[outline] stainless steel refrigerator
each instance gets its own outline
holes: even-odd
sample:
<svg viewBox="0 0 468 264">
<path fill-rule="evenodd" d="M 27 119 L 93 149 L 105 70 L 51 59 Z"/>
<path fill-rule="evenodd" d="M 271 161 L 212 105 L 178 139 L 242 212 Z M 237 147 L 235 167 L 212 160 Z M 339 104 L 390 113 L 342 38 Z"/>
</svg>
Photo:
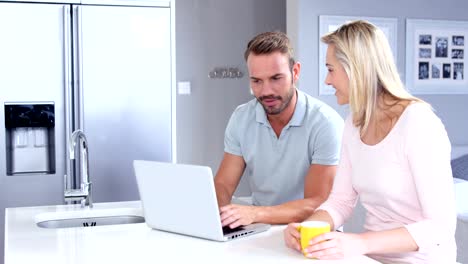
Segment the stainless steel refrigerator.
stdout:
<svg viewBox="0 0 468 264">
<path fill-rule="evenodd" d="M 139 199 L 132 163 L 136 159 L 175 161 L 175 147 L 174 46 L 174 3 L 170 1 L 127 1 L 123 0 L 81 1 L 65 0 L 58 3 L 28 3 L 0 1 L 0 121 L 3 125 L 0 131 L 0 225 L 3 249 L 4 208 L 9 207 L 64 204 L 64 175 L 75 175 L 76 183 L 77 167 L 69 159 L 67 150 L 68 138 L 75 129 L 83 129 L 88 141 L 90 179 L 93 184 L 93 202 L 107 202 Z"/>
</svg>

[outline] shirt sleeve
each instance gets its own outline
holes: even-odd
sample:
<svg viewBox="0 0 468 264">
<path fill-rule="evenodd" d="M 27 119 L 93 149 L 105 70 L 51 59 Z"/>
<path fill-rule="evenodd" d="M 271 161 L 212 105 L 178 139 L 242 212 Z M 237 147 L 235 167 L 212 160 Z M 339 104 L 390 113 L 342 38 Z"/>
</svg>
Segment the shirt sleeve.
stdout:
<svg viewBox="0 0 468 264">
<path fill-rule="evenodd" d="M 429 107 L 424 106 L 416 109 L 411 120 L 407 133 L 405 151 L 416 189 L 417 194 L 421 207 L 423 220 L 405 226 L 417 244 L 420 252 L 428 252 L 453 240 L 456 226 L 456 215 L 454 191 L 450 162 L 450 154 L 451 146 L 444 126 L 440 120 L 432 111 Z"/>
<path fill-rule="evenodd" d="M 227 153 L 234 154 L 232 155 L 242 156 L 242 153 L 240 143 L 239 127 L 239 123 L 237 119 L 237 109 L 235 110 L 231 116 L 225 131 L 224 144 L 224 151 Z"/>
<path fill-rule="evenodd" d="M 343 119 L 336 113 L 332 113 L 334 114 L 330 114 L 326 120 L 321 121 L 317 132 L 313 138 L 309 142 L 309 149 L 312 153 L 311 154 L 312 159 L 311 160 L 311 164 L 330 165 L 337 165 L 339 161 L 341 140 L 343 131 Z"/>
<path fill-rule="evenodd" d="M 347 118 L 343 134 L 343 140 L 341 148 L 341 156 L 331 193 L 330 194 L 326 202 L 325 202 L 315 210 L 324 210 L 328 212 L 333 220 L 335 229 L 343 225 L 343 224 L 351 215 L 358 199 L 358 195 L 353 187 L 352 180 L 352 169 L 349 157 L 349 151 L 347 143 L 348 142 L 347 138 L 350 136 L 352 128 L 352 122 L 351 118 Z"/>
</svg>

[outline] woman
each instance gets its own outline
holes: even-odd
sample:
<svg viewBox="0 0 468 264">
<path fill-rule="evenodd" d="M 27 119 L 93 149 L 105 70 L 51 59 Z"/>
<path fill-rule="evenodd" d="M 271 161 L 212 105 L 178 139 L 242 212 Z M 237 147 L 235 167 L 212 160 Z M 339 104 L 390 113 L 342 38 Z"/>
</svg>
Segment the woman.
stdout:
<svg viewBox="0 0 468 264">
<path fill-rule="evenodd" d="M 454 263 L 456 258 L 455 232 L 456 220 L 455 204 L 450 163 L 450 143 L 443 124 L 427 103 L 410 95 L 405 89 L 398 74 L 389 45 L 382 31 L 366 21 L 353 21 L 322 37 L 322 41 L 328 45 L 326 60 L 328 74 L 325 82 L 335 88 L 338 104 L 350 104 L 351 113 L 346 121 L 343 138 L 341 159 L 330 197 L 308 219 L 329 222 L 333 230 L 342 225 L 350 216 L 359 198 L 366 210 L 365 232 L 360 234 L 332 232 L 315 237 L 304 251 L 307 257 L 322 259 L 334 259 L 363 254 L 385 263 Z M 292 223 L 283 231 L 286 245 L 300 252 L 298 223 Z"/>
</svg>

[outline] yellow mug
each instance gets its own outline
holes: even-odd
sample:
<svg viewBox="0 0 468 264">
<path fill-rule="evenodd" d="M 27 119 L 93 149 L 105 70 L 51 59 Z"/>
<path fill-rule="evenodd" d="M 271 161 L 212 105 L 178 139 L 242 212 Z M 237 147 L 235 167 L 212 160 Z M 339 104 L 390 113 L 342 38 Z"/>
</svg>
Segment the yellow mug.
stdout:
<svg viewBox="0 0 468 264">
<path fill-rule="evenodd" d="M 311 239 L 321 234 L 325 233 L 330 232 L 330 225 L 328 222 L 320 221 L 306 221 L 301 223 L 298 227 L 298 231 L 300 232 L 300 242 L 302 251 L 307 247 L 309 246 L 309 243 Z"/>
</svg>

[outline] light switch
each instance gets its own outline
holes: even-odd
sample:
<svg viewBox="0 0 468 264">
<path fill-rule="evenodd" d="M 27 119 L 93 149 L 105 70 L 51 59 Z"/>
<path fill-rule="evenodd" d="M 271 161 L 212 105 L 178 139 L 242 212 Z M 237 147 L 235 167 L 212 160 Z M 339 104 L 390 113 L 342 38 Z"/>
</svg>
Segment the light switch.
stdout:
<svg viewBox="0 0 468 264">
<path fill-rule="evenodd" d="M 185 95 L 191 94 L 191 83 L 187 81 L 183 81 L 185 82 L 178 82 L 178 94 L 182 95 L 186 94 Z"/>
</svg>

